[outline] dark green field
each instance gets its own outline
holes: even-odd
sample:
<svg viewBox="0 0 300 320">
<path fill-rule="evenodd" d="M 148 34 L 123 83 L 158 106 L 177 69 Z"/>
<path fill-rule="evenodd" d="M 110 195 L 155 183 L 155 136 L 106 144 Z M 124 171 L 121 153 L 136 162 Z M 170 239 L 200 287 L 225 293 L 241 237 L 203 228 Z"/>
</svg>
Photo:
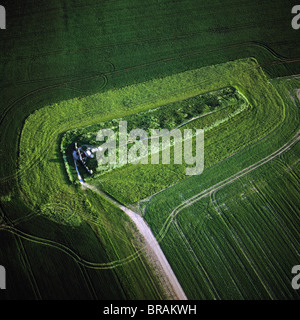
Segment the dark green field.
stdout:
<svg viewBox="0 0 300 320">
<path fill-rule="evenodd" d="M 164 0 L 100 0 L 2 1 L 7 13 L 7 29 L 0 31 L 0 262 L 7 269 L 7 290 L 0 290 L 0 299 L 164 299 L 166 295 L 146 255 L 137 253 L 140 244 L 134 226 L 120 210 L 101 196 L 70 182 L 60 149 L 62 138 L 67 131 L 85 128 L 90 125 L 174 103 L 193 96 L 230 86 L 235 87 L 248 98 L 251 107 L 218 126 L 208 136 L 204 174 L 186 179 L 182 174 L 182 169 L 161 167 L 153 179 L 153 167 L 131 166 L 108 173 L 106 180 L 95 182 L 121 202 L 138 206 L 157 238 L 188 298 L 195 299 L 299 299 L 299 292 L 290 287 L 292 266 L 299 263 L 299 145 L 293 140 L 299 129 L 299 98 L 296 93 L 300 86 L 300 31 L 291 28 L 293 1 L 195 0 L 178 1 Z M 265 158 L 267 162 L 216 190 L 211 188 Z M 195 196 L 206 190 L 210 191 L 202 199 Z M 291 148 L 283 151 L 279 148 L 289 143 Z M 174 183 L 173 187 L 151 196 Z M 276 152 L 276 158 L 266 158 Z"/>
</svg>

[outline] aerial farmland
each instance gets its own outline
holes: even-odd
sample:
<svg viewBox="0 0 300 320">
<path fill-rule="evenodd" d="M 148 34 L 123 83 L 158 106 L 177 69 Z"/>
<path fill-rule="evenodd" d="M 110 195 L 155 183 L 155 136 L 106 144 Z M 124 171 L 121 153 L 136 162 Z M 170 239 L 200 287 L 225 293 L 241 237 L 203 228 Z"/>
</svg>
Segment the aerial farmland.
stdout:
<svg viewBox="0 0 300 320">
<path fill-rule="evenodd" d="M 0 14 L 0 158 L 0 300 L 300 300 L 300 201 L 299 193 L 300 23 L 300 8 L 293 1 L 197 0 L 176 1 L 172 0 L 95 0 L 27 1 L 1 1 Z"/>
</svg>

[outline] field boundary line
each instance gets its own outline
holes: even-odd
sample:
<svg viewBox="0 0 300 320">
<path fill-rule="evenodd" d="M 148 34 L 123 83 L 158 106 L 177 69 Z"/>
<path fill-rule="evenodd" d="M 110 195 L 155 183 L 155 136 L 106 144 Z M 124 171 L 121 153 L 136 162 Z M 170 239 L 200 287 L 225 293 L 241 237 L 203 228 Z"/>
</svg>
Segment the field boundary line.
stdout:
<svg viewBox="0 0 300 320">
<path fill-rule="evenodd" d="M 182 210 L 214 192 L 233 182 L 243 176 L 263 165 L 267 163 L 273 159 L 289 149 L 300 140 L 300 129 L 288 142 L 274 152 L 268 156 L 245 168 L 228 178 L 212 186 L 201 192 L 186 200 L 179 205 L 174 209 L 172 211 L 167 218 L 163 226 L 158 234 L 159 241 L 161 241 L 165 236 L 170 226 L 174 219 Z"/>
</svg>

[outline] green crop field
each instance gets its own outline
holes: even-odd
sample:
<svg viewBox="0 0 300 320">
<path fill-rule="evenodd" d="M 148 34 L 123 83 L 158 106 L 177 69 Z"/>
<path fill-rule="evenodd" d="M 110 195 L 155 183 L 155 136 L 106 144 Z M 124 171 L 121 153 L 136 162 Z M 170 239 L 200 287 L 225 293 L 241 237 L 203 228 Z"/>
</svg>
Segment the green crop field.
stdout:
<svg viewBox="0 0 300 320">
<path fill-rule="evenodd" d="M 216 166 L 209 167 L 201 176 L 193 177 L 151 198 L 149 202 L 144 203 L 146 217 L 164 249 L 178 275 L 186 285 L 186 290 L 192 298 L 221 299 L 281 299 L 298 298 L 298 293 L 291 289 L 289 280 L 290 270 L 287 265 L 296 265 L 299 255 L 299 201 L 298 192 L 299 178 L 298 167 L 299 147 L 297 143 L 299 135 L 299 102 L 296 97 L 296 91 L 291 88 L 300 84 L 298 79 L 289 79 L 285 80 L 275 80 L 271 82 L 286 99 L 290 98 L 290 102 L 286 103 L 285 116 L 281 124 L 271 133 L 235 156 L 226 159 Z M 176 240 L 178 252 L 175 256 L 173 244 Z M 191 286 L 196 281 L 200 286 Z"/>
<path fill-rule="evenodd" d="M 299 292 L 291 287 L 292 267 L 299 264 L 300 231 L 299 192 L 299 152 L 300 62 L 299 31 L 291 27 L 293 1 L 197 0 L 113 0 L 22 1 L 5 0 L 0 3 L 6 8 L 6 29 L 0 29 L 0 263 L 7 271 L 7 289 L 0 291 L 0 299 L 72 299 L 121 300 L 174 298 L 162 279 L 162 274 L 155 264 L 137 227 L 122 208 L 126 206 L 136 211 L 149 225 L 188 299 L 299 299 Z M 128 121 L 130 128 L 204 129 L 204 172 L 191 177 L 185 174 L 186 164 L 131 164 L 114 168 L 94 166 L 96 173 L 89 177 L 80 166 L 79 171 L 89 186 L 80 184 L 73 164 L 71 150 L 75 141 L 95 145 L 97 131 L 101 128 L 113 128 L 120 119 Z"/>
</svg>

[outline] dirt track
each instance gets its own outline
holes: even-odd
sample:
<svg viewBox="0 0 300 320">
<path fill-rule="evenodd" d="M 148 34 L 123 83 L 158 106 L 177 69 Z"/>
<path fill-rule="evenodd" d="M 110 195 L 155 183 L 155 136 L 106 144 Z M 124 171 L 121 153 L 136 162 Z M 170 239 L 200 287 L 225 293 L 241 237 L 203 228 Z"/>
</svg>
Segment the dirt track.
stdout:
<svg viewBox="0 0 300 320">
<path fill-rule="evenodd" d="M 139 231 L 146 241 L 146 246 L 147 250 L 146 252 L 150 254 L 150 260 L 160 272 L 158 274 L 165 287 L 171 298 L 182 300 L 187 300 L 187 298 L 171 267 L 158 243 L 151 230 L 143 218 L 136 213 L 129 209 L 125 207 L 121 206 L 120 208 L 126 213 L 135 224 Z"/>
<path fill-rule="evenodd" d="M 186 300 L 187 298 L 176 277 L 151 230 L 142 217 L 131 210 L 121 205 L 112 199 L 108 199 L 115 203 L 121 210 L 125 212 L 134 223 L 145 241 L 145 249 L 148 254 L 151 261 L 159 269 L 159 277 L 167 292 L 171 296 L 169 297 L 175 299 Z M 285 144 L 279 149 L 263 159 L 254 164 L 253 164 L 230 177 L 205 190 L 183 202 L 171 212 L 160 232 L 160 242 L 167 232 L 171 224 L 181 210 L 197 201 L 221 188 L 270 161 L 289 149 L 300 140 L 300 131 L 298 131 L 290 141 Z M 95 187 L 83 182 L 83 186 L 89 188 L 107 198 L 109 198 L 109 196 L 100 191 Z M 298 93 L 299 95 L 300 90 L 299 88 Z"/>
<path fill-rule="evenodd" d="M 146 254 L 150 262 L 155 269 L 162 285 L 165 289 L 169 299 L 184 300 L 188 300 L 168 261 L 165 256 L 150 228 L 142 217 L 133 211 L 126 207 L 118 203 L 102 192 L 95 187 L 84 182 L 82 186 L 90 189 L 104 197 L 118 206 L 131 220 L 135 225 L 139 232 L 142 236 L 145 242 L 141 245 L 143 250 Z"/>
</svg>

